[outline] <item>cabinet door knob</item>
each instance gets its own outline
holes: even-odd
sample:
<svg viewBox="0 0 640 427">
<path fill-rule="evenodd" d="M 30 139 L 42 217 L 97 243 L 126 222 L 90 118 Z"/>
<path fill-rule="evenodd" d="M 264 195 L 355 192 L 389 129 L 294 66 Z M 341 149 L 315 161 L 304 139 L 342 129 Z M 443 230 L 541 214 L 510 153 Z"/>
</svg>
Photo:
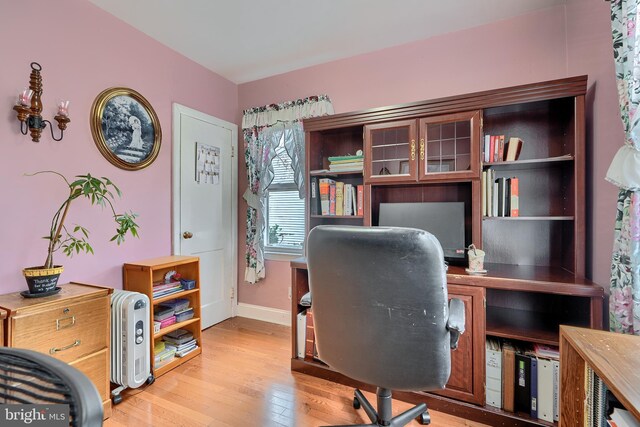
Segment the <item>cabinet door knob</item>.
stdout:
<svg viewBox="0 0 640 427">
<path fill-rule="evenodd" d="M 191 232 L 187 231 L 186 230 L 183 234 L 183 238 L 185 239 L 189 239 L 193 237 L 193 234 Z"/>
</svg>

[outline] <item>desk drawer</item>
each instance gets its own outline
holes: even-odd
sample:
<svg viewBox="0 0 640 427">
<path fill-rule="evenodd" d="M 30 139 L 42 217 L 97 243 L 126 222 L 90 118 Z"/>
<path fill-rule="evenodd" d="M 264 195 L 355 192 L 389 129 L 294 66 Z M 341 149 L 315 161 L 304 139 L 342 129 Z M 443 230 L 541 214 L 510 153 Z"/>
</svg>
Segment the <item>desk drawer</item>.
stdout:
<svg viewBox="0 0 640 427">
<path fill-rule="evenodd" d="M 109 300 L 107 296 L 77 303 L 71 302 L 42 312 L 19 315 L 12 318 L 10 347 L 27 348 L 51 355 L 66 362 L 71 362 L 85 355 L 91 354 L 108 347 L 109 319 Z"/>
<path fill-rule="evenodd" d="M 109 351 L 104 349 L 99 352 L 80 359 L 69 364 L 85 374 L 95 385 L 103 401 L 110 399 L 109 365 Z"/>
</svg>

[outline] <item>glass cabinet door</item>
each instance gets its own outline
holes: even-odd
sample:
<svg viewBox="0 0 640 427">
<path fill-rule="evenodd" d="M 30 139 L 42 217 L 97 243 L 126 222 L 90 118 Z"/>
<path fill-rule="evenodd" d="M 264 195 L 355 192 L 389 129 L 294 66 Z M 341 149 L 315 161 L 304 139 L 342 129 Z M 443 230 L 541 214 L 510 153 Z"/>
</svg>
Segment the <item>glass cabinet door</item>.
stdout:
<svg viewBox="0 0 640 427">
<path fill-rule="evenodd" d="M 425 118 L 420 120 L 419 163 L 419 179 L 448 179 L 454 177 L 464 177 L 473 178 L 479 176 L 479 156 L 480 112 L 472 112 Z"/>
<path fill-rule="evenodd" d="M 378 182 L 411 180 L 415 181 L 417 177 L 417 164 L 416 120 L 406 120 L 379 124 L 364 126 L 365 152 L 365 179 L 369 182 Z"/>
</svg>

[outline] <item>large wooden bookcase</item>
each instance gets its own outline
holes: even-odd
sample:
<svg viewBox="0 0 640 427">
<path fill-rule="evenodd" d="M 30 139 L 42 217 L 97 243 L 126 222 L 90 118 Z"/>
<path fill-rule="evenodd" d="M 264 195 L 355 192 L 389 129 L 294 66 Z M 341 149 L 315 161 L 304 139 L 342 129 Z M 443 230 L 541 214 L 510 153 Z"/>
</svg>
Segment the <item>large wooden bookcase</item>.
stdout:
<svg viewBox="0 0 640 427">
<path fill-rule="evenodd" d="M 150 341 L 151 367 L 153 375 L 157 378 L 172 369 L 186 362 L 201 353 L 201 317 L 199 263 L 199 257 L 175 255 L 150 259 L 124 264 L 123 268 L 124 278 L 124 289 L 142 293 L 148 296 L 151 303 L 149 324 L 150 328 L 149 334 L 154 338 Z M 184 329 L 190 331 L 197 342 L 198 348 L 183 357 L 176 357 L 169 362 L 157 367 L 153 357 L 155 343 L 168 333 L 178 329 Z M 153 309 L 164 302 L 178 298 L 190 300 L 189 306 L 193 308 L 194 316 L 190 319 L 163 328 L 158 332 L 154 332 L 153 325 Z M 183 278 L 197 281 L 194 289 L 186 290 L 158 298 L 153 298 L 153 284 L 163 282 L 165 274 L 170 271 L 177 271 Z"/>
<path fill-rule="evenodd" d="M 585 100 L 587 76 L 563 79 L 305 120 L 307 182 L 324 177 L 363 186 L 364 214 L 351 216 L 307 215 L 308 230 L 321 224 L 378 225 L 380 203 L 427 202 L 464 202 L 465 246 L 473 243 L 486 252 L 485 264 L 488 274 L 482 277 L 466 274 L 464 263 L 450 265 L 447 276 L 450 296 L 464 299 L 467 312 L 467 332 L 458 350 L 452 354 L 453 371 L 447 389 L 440 393 L 396 393 L 408 401 L 426 401 L 430 407 L 490 424 L 529 426 L 551 425 L 526 414 L 502 411 L 485 405 L 485 341 L 487 336 L 555 345 L 559 345 L 559 324 L 602 329 L 604 289 L 585 278 L 586 241 L 585 236 Z M 520 183 L 520 217 L 496 217 L 482 216 L 482 170 L 494 169 L 497 177 L 518 176 Z M 308 288 L 305 260 L 292 261 L 292 369 L 354 385 L 362 386 L 313 359 L 298 359 L 296 346 L 297 316 L 304 308 L 297 303 Z M 524 140 L 521 154 L 517 161 L 484 163 L 482 153 L 484 136 L 498 134 Z M 364 151 L 364 172 L 327 173 L 328 157 L 353 154 L 360 149 Z"/>
</svg>

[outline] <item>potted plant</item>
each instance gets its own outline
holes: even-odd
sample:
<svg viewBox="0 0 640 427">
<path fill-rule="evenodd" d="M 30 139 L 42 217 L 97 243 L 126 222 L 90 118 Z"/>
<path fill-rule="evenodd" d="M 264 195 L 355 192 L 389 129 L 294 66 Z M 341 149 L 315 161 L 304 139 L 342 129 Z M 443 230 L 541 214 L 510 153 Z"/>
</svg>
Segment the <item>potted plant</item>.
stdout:
<svg viewBox="0 0 640 427">
<path fill-rule="evenodd" d="M 49 241 L 46 259 L 42 266 L 23 268 L 23 274 L 27 281 L 29 292 L 25 296 L 37 296 L 48 295 L 60 289 L 56 287 L 59 276 L 63 270 L 62 265 L 54 265 L 53 259 L 54 253 L 61 249 L 67 257 L 79 252 L 94 253 L 93 249 L 88 241 L 89 231 L 80 225 L 76 225 L 71 229 L 66 227 L 65 222 L 71 203 L 78 198 L 87 198 L 92 205 L 106 206 L 111 210 L 116 227 L 116 234 L 110 239 L 118 244 L 122 243 L 128 233 L 136 237 L 138 236 L 138 226 L 135 221 L 137 214 L 131 213 L 117 214 L 114 207 L 115 194 L 120 197 L 121 193 L 118 187 L 109 179 L 105 177 L 97 178 L 89 174 L 76 176 L 74 181 L 70 181 L 60 173 L 53 171 L 40 171 L 27 176 L 33 176 L 41 174 L 54 174 L 61 178 L 66 184 L 70 192 L 53 216 L 48 234 L 43 238 Z"/>
</svg>

